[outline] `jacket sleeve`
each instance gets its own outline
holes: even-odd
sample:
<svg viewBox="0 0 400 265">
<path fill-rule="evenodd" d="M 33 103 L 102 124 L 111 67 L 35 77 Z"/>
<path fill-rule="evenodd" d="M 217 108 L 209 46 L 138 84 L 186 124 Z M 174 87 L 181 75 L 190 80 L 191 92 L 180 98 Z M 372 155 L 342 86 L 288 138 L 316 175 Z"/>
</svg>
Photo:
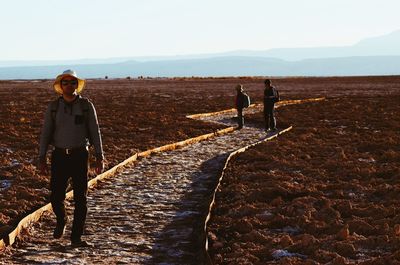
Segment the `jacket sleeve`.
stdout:
<svg viewBox="0 0 400 265">
<path fill-rule="evenodd" d="M 88 127 L 91 138 L 93 142 L 93 147 L 94 145 L 96 155 L 96 159 L 104 159 L 104 155 L 103 152 L 101 135 L 98 121 L 96 111 L 92 103 L 90 101 L 89 103 L 90 107 L 89 108 L 88 123 Z"/>
<path fill-rule="evenodd" d="M 52 141 L 53 134 L 54 122 L 51 116 L 51 103 L 50 103 L 45 114 L 44 121 L 41 132 L 40 139 L 39 154 L 39 158 L 44 159 L 44 156 L 45 158 L 47 152 L 48 146 Z"/>
</svg>

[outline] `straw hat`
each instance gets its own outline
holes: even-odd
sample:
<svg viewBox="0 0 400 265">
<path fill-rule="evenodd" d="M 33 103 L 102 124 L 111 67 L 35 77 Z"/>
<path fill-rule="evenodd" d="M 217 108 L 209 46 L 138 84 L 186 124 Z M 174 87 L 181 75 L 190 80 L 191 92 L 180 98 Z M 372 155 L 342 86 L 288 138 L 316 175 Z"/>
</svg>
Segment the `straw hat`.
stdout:
<svg viewBox="0 0 400 265">
<path fill-rule="evenodd" d="M 57 93 L 62 95 L 63 93 L 63 91 L 61 87 L 60 82 L 64 77 L 69 76 L 76 78 L 78 81 L 78 86 L 76 89 L 76 93 L 80 94 L 82 91 L 85 85 L 85 80 L 83 79 L 78 78 L 76 72 L 72 70 L 68 69 L 69 70 L 66 70 L 61 74 L 57 76 L 53 85 L 54 89 Z"/>
</svg>

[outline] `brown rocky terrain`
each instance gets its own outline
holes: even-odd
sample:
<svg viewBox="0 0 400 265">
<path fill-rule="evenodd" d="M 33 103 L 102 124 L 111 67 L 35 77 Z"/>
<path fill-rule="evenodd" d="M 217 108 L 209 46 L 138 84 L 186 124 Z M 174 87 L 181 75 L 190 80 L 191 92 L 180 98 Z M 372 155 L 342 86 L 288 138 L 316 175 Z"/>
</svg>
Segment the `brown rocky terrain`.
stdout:
<svg viewBox="0 0 400 265">
<path fill-rule="evenodd" d="M 400 190 L 400 93 L 382 96 L 381 89 L 375 95 L 349 96 L 333 98 L 322 101 L 279 108 L 277 117 L 279 125 L 291 124 L 295 128 L 275 141 L 263 143 L 240 154 L 229 164 L 216 199 L 216 204 L 209 227 L 210 251 L 215 264 L 400 264 L 400 210 L 398 206 Z M 263 122 L 261 114 L 254 114 L 247 120 L 262 127 Z"/>
<path fill-rule="evenodd" d="M 293 125 L 295 129 L 277 141 L 263 144 L 241 155 L 229 168 L 221 190 L 211 226 L 211 252 L 216 263 L 227 264 L 264 264 L 268 262 L 285 264 L 311 262 L 344 264 L 348 262 L 378 260 L 396 260 L 397 209 L 395 205 L 399 155 L 399 111 L 400 77 L 351 77 L 345 78 L 297 78 L 277 79 L 273 81 L 280 91 L 283 100 L 323 96 L 328 97 L 327 101 L 278 109 L 278 126 Z M 214 79 L 89 80 L 84 95 L 89 97 L 95 104 L 102 130 L 104 147 L 108 168 L 139 151 L 210 132 L 225 126 L 186 119 L 187 114 L 216 111 L 233 107 L 234 85 L 243 82 L 254 102 L 262 102 L 262 78 L 223 78 Z M 38 137 L 46 105 L 55 95 L 51 88 L 51 81 L 0 81 L 1 120 L 0 141 L 1 164 L 0 173 L 0 225 L 14 225 L 20 218 L 48 201 L 48 176 L 40 176 L 33 164 L 37 153 Z M 262 118 L 260 113 L 245 118 L 250 125 L 262 127 Z M 274 259 L 274 253 L 298 256 Z M 234 182 L 235 176 L 239 176 L 240 181 Z"/>
</svg>

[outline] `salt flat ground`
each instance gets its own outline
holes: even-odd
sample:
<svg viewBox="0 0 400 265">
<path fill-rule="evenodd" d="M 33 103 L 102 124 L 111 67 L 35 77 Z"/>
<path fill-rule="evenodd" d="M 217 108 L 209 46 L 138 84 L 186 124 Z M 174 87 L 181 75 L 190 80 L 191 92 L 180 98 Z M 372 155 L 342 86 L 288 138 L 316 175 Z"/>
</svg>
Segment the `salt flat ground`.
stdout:
<svg viewBox="0 0 400 265">
<path fill-rule="evenodd" d="M 235 219 L 246 219 L 245 223 L 221 233 L 215 231 L 212 242 L 218 242 L 211 251 L 218 263 L 233 261 L 239 257 L 222 256 L 233 252 L 249 254 L 247 260 L 253 263 L 277 262 L 272 255 L 274 250 L 284 249 L 307 256 L 311 260 L 320 262 L 343 259 L 347 262 L 362 260 L 366 262 L 379 256 L 395 260 L 396 251 L 387 245 L 396 246 L 397 210 L 392 198 L 396 192 L 398 171 L 398 127 L 399 77 L 355 77 L 351 78 L 286 78 L 273 80 L 284 99 L 293 99 L 323 96 L 328 97 L 327 103 L 308 104 L 303 107 L 290 106 L 277 110 L 278 126 L 295 125 L 295 130 L 271 145 L 264 146 L 254 154 L 245 152 L 252 158 L 241 164 L 250 167 L 243 170 L 260 175 L 252 182 L 262 181 L 279 188 L 280 193 L 272 189 L 272 195 L 263 196 L 267 191 L 261 187 L 251 191 L 251 201 L 246 201 L 246 196 L 236 201 L 237 205 L 225 206 L 234 209 L 245 205 L 253 207 L 261 202 L 257 194 L 269 201 L 274 201 L 272 205 L 264 205 L 254 212 L 247 209 L 248 215 L 264 213 L 267 208 L 275 218 L 273 222 L 269 220 L 250 220 L 222 210 L 215 212 Z M 249 78 L 243 79 L 221 79 L 137 80 L 90 80 L 86 92 L 96 105 L 104 136 L 104 144 L 109 167 L 135 152 L 209 132 L 225 126 L 216 124 L 199 122 L 185 118 L 187 114 L 215 111 L 232 107 L 234 98 L 234 85 L 243 82 L 254 102 L 262 100 L 262 80 Z M 0 219 L 3 224 L 13 225 L 20 217 L 48 200 L 48 176 L 39 176 L 31 163 L 37 151 L 37 141 L 44 110 L 48 101 L 54 97 L 49 81 L 37 82 L 19 82 L 3 81 L 0 85 L 2 111 L 1 116 L 0 145 L 3 158 L 0 179 L 5 184 L 1 191 Z M 305 212 L 314 229 L 309 231 L 300 225 L 298 230 L 284 231 L 290 219 L 283 210 L 289 207 L 284 204 L 305 200 L 307 191 L 292 194 L 299 186 L 284 186 L 289 182 L 298 182 L 304 177 L 296 176 L 294 180 L 291 172 L 299 172 L 311 183 L 325 182 L 340 179 L 341 183 L 324 186 L 327 191 L 323 194 L 312 194 L 314 199 L 309 200 L 311 207 L 307 211 L 300 207 L 299 217 Z M 346 223 L 349 227 L 349 235 L 342 244 L 329 243 L 326 239 L 332 237 L 344 228 L 346 234 Z M 331 207 L 327 210 L 334 213 L 334 224 L 323 219 L 324 215 L 316 217 L 312 214 L 326 204 Z M 289 173 L 272 175 L 277 176 L 290 176 L 289 180 L 279 178 L 270 183 L 264 180 L 277 170 L 271 170 L 274 166 L 290 169 Z M 243 240 L 254 237 L 254 231 L 262 234 L 258 239 L 275 242 L 262 248 Z M 256 130 L 262 129 L 262 115 L 258 113 L 247 116 L 249 124 Z M 364 195 L 366 202 L 361 202 L 359 197 L 346 196 L 371 186 L 375 188 L 367 190 L 373 198 Z M 348 199 L 355 214 L 350 214 L 338 207 Z M 323 253 L 306 246 L 304 242 L 321 242 Z M 226 190 L 247 191 L 244 187 L 245 179 L 241 179 L 235 186 Z M 366 246 L 371 240 L 384 247 L 382 251 L 374 251 Z M 263 234 L 267 229 L 281 229 L 281 234 Z M 363 220 L 365 226 L 352 222 L 351 215 Z M 153 261 L 158 257 L 143 249 L 143 260 L 151 254 Z M 213 224 L 221 224 L 220 228 L 226 226 L 224 219 L 216 219 Z M 341 186 L 345 183 L 352 185 L 350 191 Z M 376 211 L 383 218 L 373 221 Z M 383 231 L 379 236 L 365 231 Z M 327 196 L 337 196 L 343 192 L 343 198 L 331 198 Z M 31 244 L 28 237 L 21 244 Z M 11 257 L 3 252 L 1 259 Z M 300 235 L 292 235 L 289 231 L 297 231 Z M 281 156 L 271 155 L 270 149 Z M 312 218 L 325 223 L 317 224 Z M 338 172 L 341 167 L 349 171 Z M 361 231 L 356 227 L 368 227 Z M 366 238 L 357 239 L 358 234 Z M 323 188 L 315 184 L 318 190 Z M 89 214 L 88 223 L 92 222 Z M 337 176 L 349 178 L 344 180 Z M 271 206 L 277 207 L 273 212 Z M 38 248 L 36 243 L 32 249 Z M 210 168 L 214 167 L 205 163 Z"/>
</svg>

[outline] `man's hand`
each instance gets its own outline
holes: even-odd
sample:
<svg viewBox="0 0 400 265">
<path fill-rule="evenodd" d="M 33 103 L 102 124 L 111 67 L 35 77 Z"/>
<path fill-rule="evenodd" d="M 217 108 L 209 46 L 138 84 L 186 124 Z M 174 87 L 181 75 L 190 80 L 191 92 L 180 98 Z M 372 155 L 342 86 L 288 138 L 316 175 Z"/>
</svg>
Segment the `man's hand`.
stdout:
<svg viewBox="0 0 400 265">
<path fill-rule="evenodd" d="M 40 174 L 43 175 L 47 175 L 49 171 L 48 168 L 47 162 L 45 158 L 43 159 L 44 158 L 39 158 L 38 162 L 38 166 L 37 167 L 39 171 Z"/>
<path fill-rule="evenodd" d="M 96 174 L 101 174 L 104 170 L 104 164 L 103 160 L 97 159 L 96 158 L 95 169 Z"/>
</svg>

